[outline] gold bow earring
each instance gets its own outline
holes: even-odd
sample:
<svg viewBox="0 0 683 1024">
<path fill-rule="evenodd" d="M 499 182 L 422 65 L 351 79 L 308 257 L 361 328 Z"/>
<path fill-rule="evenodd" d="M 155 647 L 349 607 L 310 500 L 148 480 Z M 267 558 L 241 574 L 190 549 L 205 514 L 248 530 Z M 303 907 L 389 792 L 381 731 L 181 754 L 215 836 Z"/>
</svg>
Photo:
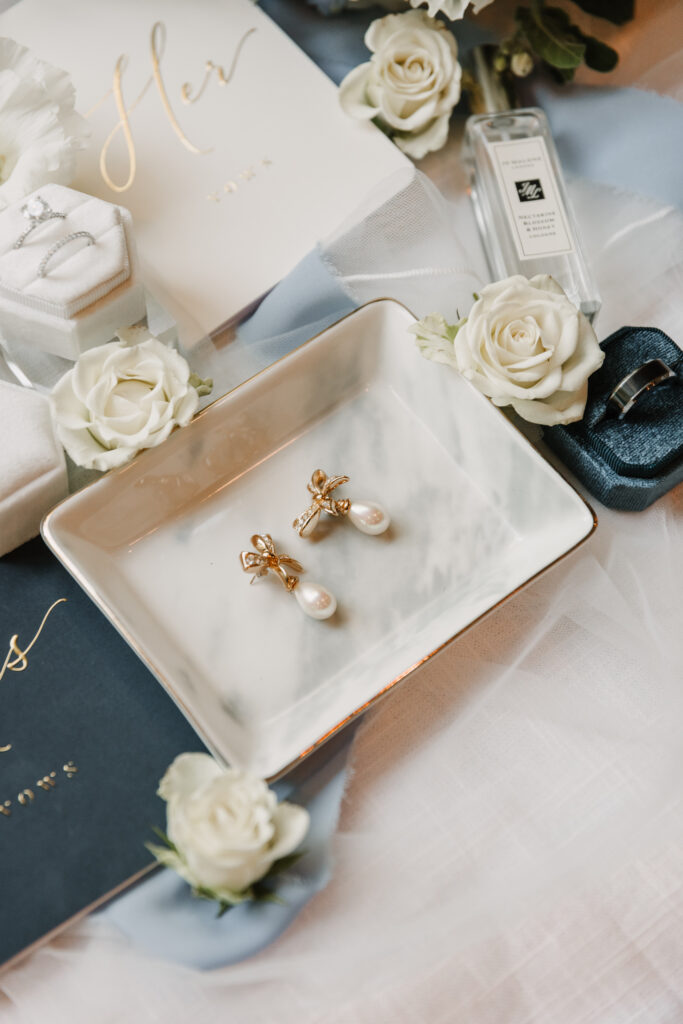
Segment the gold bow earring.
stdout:
<svg viewBox="0 0 683 1024">
<path fill-rule="evenodd" d="M 251 542 L 256 551 L 241 551 L 240 560 L 243 571 L 252 575 L 251 583 L 273 572 L 289 593 L 293 593 L 302 611 L 311 618 L 322 620 L 331 617 L 335 612 L 337 603 L 333 594 L 320 584 L 310 581 L 301 581 L 298 575 L 288 574 L 287 568 L 298 574 L 304 571 L 300 563 L 286 554 L 278 554 L 271 536 L 267 534 L 261 535 L 252 535 Z"/>
<path fill-rule="evenodd" d="M 293 521 L 292 525 L 301 538 L 310 536 L 317 527 L 322 511 L 335 518 L 347 516 L 357 529 L 368 535 L 377 535 L 383 533 L 390 525 L 390 517 L 380 504 L 332 497 L 332 492 L 349 481 L 349 476 L 340 476 L 328 477 L 324 471 L 317 469 L 313 474 L 307 488 L 313 499 L 312 504 Z"/>
</svg>

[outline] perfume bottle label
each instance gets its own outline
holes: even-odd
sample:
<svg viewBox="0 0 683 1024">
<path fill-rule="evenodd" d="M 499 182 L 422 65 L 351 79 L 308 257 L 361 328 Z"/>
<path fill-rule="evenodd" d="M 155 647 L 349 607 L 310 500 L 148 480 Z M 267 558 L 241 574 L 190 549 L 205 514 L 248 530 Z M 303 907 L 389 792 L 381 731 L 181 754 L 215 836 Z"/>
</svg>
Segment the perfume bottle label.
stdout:
<svg viewBox="0 0 683 1024">
<path fill-rule="evenodd" d="M 526 139 L 491 143 L 495 174 L 503 197 L 504 207 L 519 257 L 521 260 L 572 253 L 574 249 L 567 219 L 545 141 L 542 137 L 538 136 Z"/>
</svg>

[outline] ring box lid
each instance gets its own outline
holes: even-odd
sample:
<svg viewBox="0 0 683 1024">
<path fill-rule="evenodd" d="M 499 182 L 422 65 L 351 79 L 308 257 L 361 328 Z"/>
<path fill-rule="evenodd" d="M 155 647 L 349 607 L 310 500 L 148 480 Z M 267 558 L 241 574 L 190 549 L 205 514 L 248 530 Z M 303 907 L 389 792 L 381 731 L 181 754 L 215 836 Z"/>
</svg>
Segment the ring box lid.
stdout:
<svg viewBox="0 0 683 1024">
<path fill-rule="evenodd" d="M 120 207 L 58 185 L 51 184 L 43 187 L 0 214 L 0 294 L 30 308 L 51 314 L 62 319 L 69 319 L 110 293 L 131 277 L 130 257 Z M 15 249 L 14 244 L 31 224 L 21 209 L 37 198 L 44 200 L 53 211 L 66 214 L 66 218 L 52 218 L 39 222 L 20 248 Z M 86 246 L 82 238 L 62 247 L 50 261 L 44 277 L 38 275 L 39 265 L 53 244 L 75 231 L 87 231 L 94 237 L 96 243 Z"/>
</svg>

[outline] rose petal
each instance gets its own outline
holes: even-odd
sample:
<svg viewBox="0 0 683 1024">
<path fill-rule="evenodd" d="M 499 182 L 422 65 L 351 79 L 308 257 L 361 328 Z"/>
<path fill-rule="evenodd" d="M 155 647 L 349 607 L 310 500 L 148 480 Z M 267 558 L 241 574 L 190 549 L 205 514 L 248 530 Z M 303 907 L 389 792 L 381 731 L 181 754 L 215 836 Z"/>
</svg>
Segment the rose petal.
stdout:
<svg viewBox="0 0 683 1024">
<path fill-rule="evenodd" d="M 379 51 L 391 42 L 393 36 L 398 32 L 402 32 L 414 29 L 427 29 L 431 32 L 434 28 L 434 22 L 430 20 L 426 12 L 412 10 L 396 14 L 390 14 L 373 21 L 367 29 L 364 39 L 366 47 L 373 52 Z"/>
<path fill-rule="evenodd" d="M 293 852 L 300 845 L 308 831 L 310 823 L 310 816 L 306 809 L 297 805 L 284 802 L 277 806 L 274 816 L 276 832 L 276 838 L 270 849 L 273 860 L 279 859 Z"/>
<path fill-rule="evenodd" d="M 420 132 L 415 132 L 409 136 L 396 136 L 393 141 L 403 152 L 415 159 L 420 159 L 430 152 L 438 150 L 445 144 L 448 134 L 450 115 L 446 114 L 441 117 L 437 118 Z"/>
<path fill-rule="evenodd" d="M 373 105 L 367 90 L 371 65 L 367 63 L 358 66 L 348 73 L 342 81 L 339 87 L 339 100 L 343 110 L 350 116 L 358 119 L 371 120 L 379 113 L 379 106 Z"/>
<path fill-rule="evenodd" d="M 586 382 L 581 388 L 574 392 L 557 391 L 549 398 L 544 401 L 528 401 L 513 399 L 510 403 L 517 413 L 523 418 L 529 422 L 547 426 L 570 423 L 580 420 L 584 414 L 588 390 L 588 386 Z"/>
<path fill-rule="evenodd" d="M 185 753 L 176 757 L 161 780 L 157 791 L 159 796 L 166 801 L 176 797 L 186 797 L 222 774 L 224 770 L 210 755 L 202 753 Z"/>
</svg>

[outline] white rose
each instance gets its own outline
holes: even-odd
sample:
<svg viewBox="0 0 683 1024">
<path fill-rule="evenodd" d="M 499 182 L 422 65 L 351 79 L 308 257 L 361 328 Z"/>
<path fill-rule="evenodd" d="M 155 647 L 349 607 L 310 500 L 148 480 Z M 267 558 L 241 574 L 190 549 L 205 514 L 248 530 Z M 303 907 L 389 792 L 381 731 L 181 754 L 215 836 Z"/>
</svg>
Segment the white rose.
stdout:
<svg viewBox="0 0 683 1024">
<path fill-rule="evenodd" d="M 428 8 L 428 14 L 433 17 L 440 12 L 452 20 L 462 19 L 471 2 L 475 14 L 490 4 L 494 0 L 410 0 L 410 4 L 414 9 L 426 4 Z M 367 0 L 350 0 L 350 7 L 364 7 L 377 5 L 392 10 L 398 10 L 405 5 L 406 0 Z"/>
<path fill-rule="evenodd" d="M 428 9 L 428 14 L 433 17 L 440 12 L 450 19 L 455 20 L 462 19 L 471 1 L 475 14 L 488 5 L 494 0 L 410 0 L 411 7 L 416 8 L 426 4 Z"/>
<path fill-rule="evenodd" d="M 457 46 L 454 36 L 441 22 L 432 20 L 424 11 L 411 11 L 387 16 L 371 23 L 365 37 L 365 44 L 373 53 L 371 60 L 354 68 L 340 84 L 340 102 L 346 113 L 360 119 L 375 119 L 392 137 L 394 142 L 407 154 L 419 160 L 428 152 L 439 149 L 446 142 L 450 115 L 460 96 L 461 69 L 457 59 Z"/>
<path fill-rule="evenodd" d="M 277 860 L 290 854 L 299 846 L 308 830 L 310 816 L 304 808 L 284 802 L 278 804 L 276 796 L 261 779 L 237 769 L 224 769 L 208 754 L 193 753 L 178 756 L 161 779 L 158 792 L 167 803 L 167 835 L 178 851 L 177 858 L 169 852 L 162 861 L 172 867 L 196 889 L 203 889 L 229 903 L 239 902 L 252 884 L 262 878 Z"/>
<path fill-rule="evenodd" d="M 581 419 L 585 408 L 589 376 L 602 365 L 604 358 L 593 329 L 584 315 L 569 300 L 560 286 L 548 275 L 540 275 L 530 279 L 517 275 L 485 287 L 465 320 L 450 327 L 440 318 L 432 316 L 412 327 L 424 356 L 440 362 L 450 362 L 479 390 L 500 406 L 511 405 L 520 416 L 530 422 L 545 425 L 572 422 Z"/>
<path fill-rule="evenodd" d="M 184 426 L 190 421 L 198 406 L 198 391 L 191 383 L 188 364 L 179 354 L 149 335 L 145 341 L 129 346 L 122 341 L 109 343 L 89 350 L 80 356 L 74 367 L 59 380 L 51 395 L 53 413 L 60 441 L 74 462 L 87 468 L 104 471 L 127 462 L 140 450 L 158 445 L 167 438 L 175 426 Z"/>
<path fill-rule="evenodd" d="M 77 151 L 85 147 L 89 132 L 87 122 L 74 110 L 75 94 L 71 80 L 67 73 L 35 58 L 29 50 L 8 38 L 0 38 L 0 188 L 0 210 L 47 183 L 70 184 L 75 174 Z"/>
</svg>

